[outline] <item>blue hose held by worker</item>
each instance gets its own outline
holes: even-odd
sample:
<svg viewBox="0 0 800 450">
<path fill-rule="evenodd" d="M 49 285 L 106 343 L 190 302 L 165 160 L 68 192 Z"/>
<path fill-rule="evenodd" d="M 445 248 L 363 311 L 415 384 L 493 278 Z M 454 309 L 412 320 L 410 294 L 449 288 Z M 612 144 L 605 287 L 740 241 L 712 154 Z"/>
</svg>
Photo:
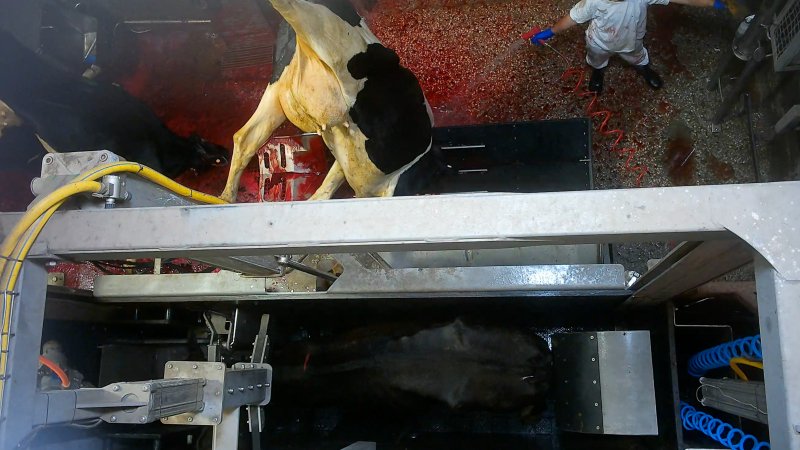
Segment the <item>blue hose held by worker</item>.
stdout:
<svg viewBox="0 0 800 450">
<path fill-rule="evenodd" d="M 741 338 L 728 343 L 722 344 L 708 349 L 696 354 L 690 358 L 688 370 L 689 374 L 695 377 L 700 377 L 710 370 L 729 366 L 731 359 L 743 357 L 755 360 L 762 360 L 761 336 L 759 335 L 749 337 Z"/>
</svg>

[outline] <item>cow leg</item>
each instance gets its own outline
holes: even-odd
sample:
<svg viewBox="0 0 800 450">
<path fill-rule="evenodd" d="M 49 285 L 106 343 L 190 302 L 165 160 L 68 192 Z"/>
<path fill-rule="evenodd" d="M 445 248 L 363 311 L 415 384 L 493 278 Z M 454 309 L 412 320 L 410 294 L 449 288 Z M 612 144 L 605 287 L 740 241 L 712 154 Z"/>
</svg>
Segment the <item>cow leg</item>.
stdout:
<svg viewBox="0 0 800 450">
<path fill-rule="evenodd" d="M 347 60 L 353 55 L 364 51 L 366 46 L 364 38 L 371 42 L 378 42 L 368 29 L 359 27 L 351 20 L 360 19 L 354 9 L 353 16 L 343 19 L 326 7 L 322 5 L 303 0 L 269 0 L 272 5 L 284 19 L 288 22 L 295 32 L 298 42 L 308 47 L 322 60 L 327 64 L 340 70 L 346 67 Z M 353 38 L 354 25 L 364 35 L 359 38 Z M 348 24 L 347 19 L 352 21 Z"/>
<path fill-rule="evenodd" d="M 345 175 L 338 161 L 334 161 L 331 167 L 321 185 L 313 195 L 308 200 L 326 200 L 331 198 L 334 193 L 335 193 L 345 180 Z"/>
<path fill-rule="evenodd" d="M 261 146 L 266 142 L 274 131 L 285 121 L 286 117 L 279 100 L 279 90 L 276 84 L 269 84 L 255 112 L 243 127 L 234 134 L 234 146 L 232 160 L 228 177 L 225 188 L 220 197 L 229 202 L 235 202 L 237 194 L 240 178 L 245 168 Z"/>
</svg>

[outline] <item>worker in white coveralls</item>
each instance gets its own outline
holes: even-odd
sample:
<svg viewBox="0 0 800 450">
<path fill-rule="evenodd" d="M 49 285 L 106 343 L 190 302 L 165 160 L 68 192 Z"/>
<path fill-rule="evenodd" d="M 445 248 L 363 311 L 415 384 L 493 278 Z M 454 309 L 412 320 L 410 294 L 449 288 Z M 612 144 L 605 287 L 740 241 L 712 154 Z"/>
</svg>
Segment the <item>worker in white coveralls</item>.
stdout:
<svg viewBox="0 0 800 450">
<path fill-rule="evenodd" d="M 650 66 L 649 54 L 642 41 L 646 33 L 647 9 L 651 4 L 664 5 L 672 3 L 703 7 L 726 8 L 722 0 L 582 0 L 570 10 L 569 14 L 560 19 L 553 27 L 539 32 L 530 39 L 532 43 L 539 45 L 544 41 L 578 24 L 590 22 L 586 32 L 586 61 L 593 69 L 589 84 L 589 90 L 600 94 L 603 88 L 604 70 L 611 56 L 616 55 L 632 65 L 652 89 L 658 89 L 664 84 L 661 78 Z"/>
</svg>

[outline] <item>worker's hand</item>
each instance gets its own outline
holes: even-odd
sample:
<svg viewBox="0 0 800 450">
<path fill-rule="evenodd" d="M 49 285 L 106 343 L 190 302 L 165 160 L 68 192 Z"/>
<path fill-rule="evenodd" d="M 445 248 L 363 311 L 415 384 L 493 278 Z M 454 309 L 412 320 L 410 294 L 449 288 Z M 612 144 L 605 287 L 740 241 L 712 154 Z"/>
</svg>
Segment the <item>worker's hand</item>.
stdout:
<svg viewBox="0 0 800 450">
<path fill-rule="evenodd" d="M 724 1 L 722 0 L 715 0 L 713 6 L 716 9 L 720 10 L 727 9 L 727 7 Z"/>
<path fill-rule="evenodd" d="M 547 29 L 539 32 L 534 35 L 534 36 L 530 38 L 531 43 L 538 45 L 542 45 L 542 42 L 547 40 L 553 37 L 555 35 L 551 27 Z"/>
</svg>

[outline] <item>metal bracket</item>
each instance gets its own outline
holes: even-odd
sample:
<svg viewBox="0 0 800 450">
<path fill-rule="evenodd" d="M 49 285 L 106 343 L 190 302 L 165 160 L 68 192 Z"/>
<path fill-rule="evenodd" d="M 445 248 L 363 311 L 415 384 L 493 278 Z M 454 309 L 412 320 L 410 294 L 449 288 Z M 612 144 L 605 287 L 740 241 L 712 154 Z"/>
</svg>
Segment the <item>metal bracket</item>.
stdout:
<svg viewBox="0 0 800 450">
<path fill-rule="evenodd" d="M 269 364 L 242 363 L 236 364 L 231 368 L 226 368 L 223 363 L 214 362 L 169 361 L 165 367 L 165 378 L 203 378 L 206 382 L 203 388 L 203 394 L 204 404 L 202 410 L 178 415 L 162 419 L 162 423 L 176 425 L 202 425 L 215 426 L 221 422 L 224 411 L 246 405 L 265 405 L 269 403 L 271 396 L 272 368 Z"/>
</svg>

